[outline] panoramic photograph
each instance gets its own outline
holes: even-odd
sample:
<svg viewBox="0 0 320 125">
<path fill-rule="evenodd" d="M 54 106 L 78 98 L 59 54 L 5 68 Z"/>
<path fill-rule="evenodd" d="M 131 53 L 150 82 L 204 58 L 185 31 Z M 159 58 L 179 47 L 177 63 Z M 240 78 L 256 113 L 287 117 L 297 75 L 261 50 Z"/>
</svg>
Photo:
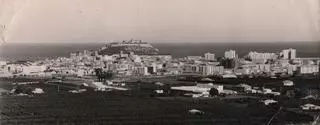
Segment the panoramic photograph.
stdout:
<svg viewBox="0 0 320 125">
<path fill-rule="evenodd" d="M 0 0 L 0 125 L 162 125 L 320 125 L 320 0 Z"/>
</svg>

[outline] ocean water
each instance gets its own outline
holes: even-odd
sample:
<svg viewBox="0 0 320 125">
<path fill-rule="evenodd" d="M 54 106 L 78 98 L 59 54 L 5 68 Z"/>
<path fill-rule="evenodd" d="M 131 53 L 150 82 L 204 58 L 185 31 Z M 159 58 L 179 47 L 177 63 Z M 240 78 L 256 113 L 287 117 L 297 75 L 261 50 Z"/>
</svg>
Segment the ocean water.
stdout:
<svg viewBox="0 0 320 125">
<path fill-rule="evenodd" d="M 239 56 L 247 55 L 246 54 L 251 51 L 268 52 L 280 52 L 282 49 L 293 48 L 297 49 L 297 57 L 320 57 L 320 42 L 304 42 L 286 43 L 280 42 L 278 43 L 151 43 L 154 47 L 159 49 L 161 54 L 170 54 L 174 57 L 184 57 L 190 55 L 196 56 L 200 56 L 207 52 L 215 53 L 217 57 L 224 55 L 224 51 L 232 49 L 236 51 Z M 0 60 L 34 60 L 48 58 L 63 57 L 67 57 L 72 52 L 87 50 L 97 50 L 102 47 L 105 43 L 68 44 L 26 44 L 9 43 L 0 46 Z"/>
</svg>

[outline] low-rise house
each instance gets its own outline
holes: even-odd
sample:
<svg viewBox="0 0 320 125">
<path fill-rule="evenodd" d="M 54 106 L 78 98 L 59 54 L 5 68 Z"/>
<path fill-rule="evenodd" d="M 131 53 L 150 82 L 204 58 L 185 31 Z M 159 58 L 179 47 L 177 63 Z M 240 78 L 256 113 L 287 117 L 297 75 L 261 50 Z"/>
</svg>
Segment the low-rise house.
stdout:
<svg viewBox="0 0 320 125">
<path fill-rule="evenodd" d="M 300 106 L 302 110 L 320 110 L 320 106 L 312 104 L 307 104 Z"/>
</svg>

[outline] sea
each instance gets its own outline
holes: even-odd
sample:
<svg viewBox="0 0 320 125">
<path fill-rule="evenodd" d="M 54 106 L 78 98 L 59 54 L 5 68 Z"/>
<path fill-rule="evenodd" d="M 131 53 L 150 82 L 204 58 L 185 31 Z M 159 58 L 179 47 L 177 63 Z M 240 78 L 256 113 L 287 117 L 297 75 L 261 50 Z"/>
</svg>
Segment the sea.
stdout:
<svg viewBox="0 0 320 125">
<path fill-rule="evenodd" d="M 230 50 L 235 50 L 239 56 L 243 56 L 247 54 L 251 51 L 264 52 L 273 52 L 277 53 L 284 49 L 293 48 L 297 50 L 297 57 L 320 57 L 320 42 L 282 42 L 260 43 L 235 43 L 230 42 L 226 43 L 149 43 L 160 50 L 160 54 L 169 54 L 176 58 L 190 56 L 203 56 L 207 52 L 215 53 L 217 58 L 223 56 L 225 51 Z M 59 43 L 55 44 L 51 43 L 50 44 L 38 43 L 8 43 L 0 45 L 0 59 L 8 61 L 23 60 L 39 60 L 47 58 L 65 57 L 69 56 L 71 52 L 74 52 L 86 50 L 97 50 L 103 46 L 108 43 Z"/>
</svg>

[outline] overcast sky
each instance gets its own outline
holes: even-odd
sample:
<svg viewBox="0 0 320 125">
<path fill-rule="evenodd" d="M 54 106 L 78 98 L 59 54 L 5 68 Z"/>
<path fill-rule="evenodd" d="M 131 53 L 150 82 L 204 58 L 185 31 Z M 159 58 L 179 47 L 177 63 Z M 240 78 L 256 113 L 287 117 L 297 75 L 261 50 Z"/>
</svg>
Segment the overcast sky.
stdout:
<svg viewBox="0 0 320 125">
<path fill-rule="evenodd" d="M 267 42 L 284 41 L 288 42 L 293 41 L 319 41 L 319 31 L 319 0 L 28 0 L 24 1 L 28 1 L 23 4 L 23 9 L 16 13 L 14 20 L 8 27 L 7 42 L 18 42 L 22 43 L 35 42 L 47 43 L 52 42 L 100 42 L 110 40 L 141 39 L 148 42 Z M 9 6 L 10 4 L 2 2 L 1 5 Z M 10 16 L 2 16 L 3 19 Z"/>
</svg>

